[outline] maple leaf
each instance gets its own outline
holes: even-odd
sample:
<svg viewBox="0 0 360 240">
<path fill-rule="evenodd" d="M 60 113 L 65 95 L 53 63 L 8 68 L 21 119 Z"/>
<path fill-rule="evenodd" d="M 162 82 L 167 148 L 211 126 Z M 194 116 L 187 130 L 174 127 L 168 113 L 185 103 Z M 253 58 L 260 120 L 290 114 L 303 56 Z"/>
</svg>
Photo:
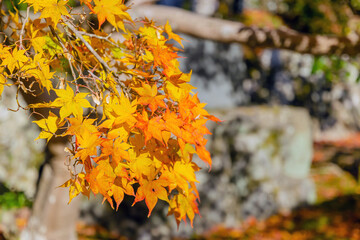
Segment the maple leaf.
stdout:
<svg viewBox="0 0 360 240">
<path fill-rule="evenodd" d="M 166 106 L 163 100 L 166 97 L 163 95 L 156 95 L 158 94 L 158 90 L 156 85 L 155 83 L 152 87 L 148 84 L 142 83 L 142 87 L 136 88 L 132 88 L 141 96 L 138 100 L 138 104 L 148 105 L 152 112 L 153 114 L 157 108 L 160 107 L 166 108 Z"/>
<path fill-rule="evenodd" d="M 195 110 L 202 109 L 201 107 L 206 106 L 202 104 L 201 105 L 199 109 L 199 105 L 197 109 L 197 105 L 199 104 L 199 99 L 198 101 L 197 95 L 191 96 L 190 92 L 189 94 L 188 92 L 179 102 L 179 112 L 183 119 L 188 118 L 194 118 L 198 116 L 200 114 L 201 116 L 201 113 L 197 112 L 196 111 L 194 115 L 194 110 L 192 109 L 196 108 Z"/>
<path fill-rule="evenodd" d="M 69 187 L 69 200 L 68 204 L 70 203 L 72 199 L 81 193 L 88 197 L 89 199 L 90 193 L 90 192 L 88 188 L 87 183 L 85 180 L 85 174 L 83 173 L 79 173 L 76 177 L 75 179 L 70 179 L 60 186 L 58 187 Z"/>
<path fill-rule="evenodd" d="M 192 154 L 196 153 L 196 151 L 192 145 L 187 143 L 188 144 L 185 144 L 183 148 L 182 147 L 181 151 L 178 151 L 179 156 L 186 162 L 190 162 L 191 160 Z"/>
<path fill-rule="evenodd" d="M 58 123 L 57 125 L 58 119 L 58 117 L 54 114 L 51 111 L 47 119 L 44 119 L 46 118 L 36 121 L 32 121 L 35 123 L 39 126 L 42 130 L 39 135 L 35 140 L 40 139 L 47 139 L 48 142 L 51 139 L 58 129 Z"/>
<path fill-rule="evenodd" d="M 10 49 L 9 47 L 5 46 L 4 45 L 0 43 L 0 58 L 3 59 L 5 58 L 3 57 L 7 55 L 5 54 L 8 54 Z"/>
<path fill-rule="evenodd" d="M 111 190 L 112 194 L 109 194 L 113 196 L 116 203 L 116 210 L 118 210 L 119 206 L 122 201 L 124 197 L 124 190 L 122 186 L 121 180 L 118 180 L 118 178 L 116 178 L 114 183 L 111 187 Z"/>
<path fill-rule="evenodd" d="M 113 157 L 114 161 L 118 163 L 124 159 L 129 160 L 130 157 L 128 151 L 132 146 L 129 144 L 125 142 L 119 138 L 114 141 L 114 152 Z"/>
<path fill-rule="evenodd" d="M 65 182 L 65 183 L 58 187 L 69 187 L 69 200 L 68 204 L 70 203 L 73 198 L 80 194 L 81 190 L 81 186 L 80 183 L 73 179 L 69 179 L 69 180 Z"/>
<path fill-rule="evenodd" d="M 125 33 L 126 31 L 122 22 L 121 19 L 126 19 L 131 20 L 131 19 L 130 15 L 126 12 L 127 8 L 126 6 L 122 4 L 124 2 L 121 0 L 94 0 L 95 6 L 93 9 L 93 13 L 97 14 L 99 23 L 99 29 L 103 23 L 107 20 L 108 20 L 110 24 L 117 28 L 120 27 L 118 28 L 122 29 Z M 117 18 L 121 20 L 116 21 Z"/>
<path fill-rule="evenodd" d="M 109 139 L 101 143 L 102 151 L 100 158 L 99 156 L 100 159 L 105 156 L 110 156 L 111 154 L 113 162 L 116 164 L 122 163 L 124 159 L 129 160 L 130 158 L 128 151 L 132 146 L 129 144 L 123 141 L 123 140 L 119 138 L 114 141 Z"/>
<path fill-rule="evenodd" d="M 211 169 L 212 162 L 210 153 L 208 152 L 204 146 L 200 145 L 196 145 L 196 151 L 198 155 L 200 158 L 201 159 L 205 162 L 209 164 L 209 165 Z"/>
<path fill-rule="evenodd" d="M 140 129 L 144 132 L 145 139 L 145 143 L 146 143 L 152 138 L 154 138 L 165 144 L 162 132 L 165 128 L 164 122 L 159 115 L 159 117 L 153 117 L 153 118 L 149 120 L 148 115 L 149 114 L 145 111 L 144 110 L 142 114 L 138 114 L 138 121 L 135 126 Z"/>
<path fill-rule="evenodd" d="M 149 217 L 159 198 L 160 199 L 169 202 L 168 198 L 168 194 L 166 188 L 165 188 L 168 184 L 167 182 L 161 179 L 155 180 L 151 180 L 149 181 L 145 179 L 143 179 L 143 180 L 138 183 L 140 183 L 140 187 L 138 188 L 136 193 L 135 198 L 133 205 L 137 202 L 141 201 L 145 199 L 145 202 L 149 210 L 148 217 Z"/>
<path fill-rule="evenodd" d="M 35 30 L 35 34 L 34 32 L 31 40 L 31 43 L 35 51 L 36 52 L 42 54 L 43 52 L 43 48 L 46 44 L 46 40 L 45 37 L 41 36 L 40 37 L 36 37 L 35 38 L 37 30 L 36 32 Z"/>
<path fill-rule="evenodd" d="M 195 214 L 199 214 L 198 206 L 197 202 L 198 198 L 193 192 L 190 192 L 188 196 L 184 195 L 185 194 L 180 193 L 174 196 L 170 201 L 169 206 L 169 210 L 168 215 L 174 214 L 178 227 L 182 219 L 186 222 L 186 215 L 190 220 L 191 225 L 193 228 L 193 220 L 195 216 Z"/>
<path fill-rule="evenodd" d="M 154 26 L 145 26 L 139 28 L 139 32 L 149 45 L 154 46 L 162 46 L 165 44 L 166 40 L 164 36 L 162 35 L 162 31 L 153 27 Z"/>
<path fill-rule="evenodd" d="M 124 178 L 116 177 L 112 186 L 111 185 L 111 190 L 112 196 L 113 196 L 116 203 L 116 210 L 118 210 L 119 206 L 123 199 L 125 194 L 133 196 L 135 196 L 133 188 L 129 182 Z"/>
<path fill-rule="evenodd" d="M 55 26 L 56 26 L 59 21 L 60 20 L 62 15 L 65 15 L 70 16 L 65 6 L 68 2 L 68 0 L 25 0 L 21 2 L 24 2 L 29 3 L 34 9 L 34 13 L 41 11 L 41 15 L 40 18 L 51 18 Z"/>
<path fill-rule="evenodd" d="M 76 159 L 78 157 L 83 161 L 89 157 L 97 154 L 97 146 L 103 141 L 99 137 L 101 133 L 97 132 L 92 132 L 88 130 L 90 129 L 82 127 L 84 128 L 80 128 L 78 132 L 76 132 L 76 136 L 77 144 L 81 149 L 79 149 L 75 155 Z"/>
<path fill-rule="evenodd" d="M 166 26 L 165 24 L 164 29 L 166 33 L 167 34 L 169 39 L 172 39 L 179 43 L 182 47 L 183 49 L 184 47 L 181 41 L 182 38 L 172 32 L 172 29 L 168 21 L 167 20 Z"/>
<path fill-rule="evenodd" d="M 107 199 L 113 209 L 113 202 L 110 195 L 107 193 L 110 191 L 116 177 L 116 176 L 113 169 L 108 160 L 102 160 L 104 161 L 99 161 L 97 166 L 91 170 L 91 172 L 86 176 L 86 180 L 89 182 L 91 190 L 92 190 L 94 194 L 101 193 L 104 197 L 104 199 Z"/>
<path fill-rule="evenodd" d="M 193 144 L 194 143 L 198 145 L 205 145 L 207 141 L 206 140 L 204 137 L 205 134 L 211 134 L 211 133 L 207 128 L 205 125 L 205 123 L 209 120 L 205 119 L 195 119 L 197 120 L 191 122 L 191 124 L 187 124 L 183 126 L 184 131 L 183 129 L 182 133 L 185 134 L 182 136 L 186 136 L 190 137 L 191 135 L 192 140 L 188 139 L 186 140 L 190 140 Z"/>
<path fill-rule="evenodd" d="M 133 126 L 136 122 L 137 121 L 134 115 L 136 111 L 137 107 L 137 101 L 135 100 L 131 102 L 123 93 L 120 97 L 114 96 L 113 95 L 109 103 L 104 103 L 104 113 L 115 125 L 125 123 L 129 124 L 129 126 Z"/>
<path fill-rule="evenodd" d="M 189 93 L 192 89 L 196 89 L 196 88 L 186 83 L 175 85 L 169 81 L 167 81 L 166 80 L 164 89 L 166 93 L 169 97 L 170 98 L 178 102 L 182 101 Z"/>
<path fill-rule="evenodd" d="M 122 126 L 121 126 L 117 128 L 112 128 L 108 133 L 107 138 L 110 139 L 115 139 L 117 138 L 121 140 L 122 141 L 127 141 L 127 140 L 129 136 L 129 130 L 126 129 Z"/>
<path fill-rule="evenodd" d="M 56 93 L 58 97 L 55 101 L 50 104 L 50 106 L 55 107 L 60 107 L 60 118 L 63 119 L 68 116 L 72 114 L 76 117 L 78 116 L 82 116 L 83 114 L 83 107 L 86 108 L 93 108 L 88 101 L 89 100 L 83 99 L 89 94 L 87 93 L 78 93 L 74 96 L 74 92 L 72 89 L 68 84 L 66 88 L 67 89 L 56 89 L 54 90 Z"/>
<path fill-rule="evenodd" d="M 25 63 L 29 60 L 25 55 L 26 50 L 19 50 L 16 48 L 11 52 L 6 52 L 5 55 L 1 56 L 2 60 L 1 66 L 7 66 L 7 67 L 12 75 L 15 68 L 17 68 L 19 69 L 24 66 L 24 62 Z"/>
<path fill-rule="evenodd" d="M 199 170 L 199 168 L 196 164 L 191 162 L 185 163 L 184 163 L 180 161 L 176 161 L 174 165 L 174 172 L 180 176 L 184 179 L 189 182 L 197 182 L 195 174 L 194 169 Z"/>
<path fill-rule="evenodd" d="M 189 184 L 196 182 L 198 182 L 195 175 L 195 171 L 197 171 L 200 169 L 195 163 L 189 162 L 185 163 L 181 161 L 176 161 L 173 167 L 167 170 L 168 171 L 163 171 L 161 177 L 162 179 L 166 179 L 169 183 L 169 191 L 170 191 L 177 187 L 182 190 L 182 192 L 186 194 L 187 196 L 189 193 Z"/>
<path fill-rule="evenodd" d="M 177 137 L 181 137 L 181 131 L 180 126 L 181 128 L 184 124 L 183 120 L 180 118 L 178 116 L 175 112 L 170 112 L 172 111 L 167 110 L 163 117 L 165 124 L 166 128 Z"/>
<path fill-rule="evenodd" d="M 152 52 L 154 57 L 154 67 L 161 66 L 164 70 L 165 72 L 167 69 L 171 69 L 175 67 L 173 60 L 177 58 L 179 58 L 178 57 L 177 53 L 169 50 L 168 48 L 157 45 L 155 48 L 151 49 Z"/>
<path fill-rule="evenodd" d="M 96 127 L 93 125 L 96 119 L 84 119 L 82 115 L 80 115 L 75 118 L 67 118 L 68 122 L 69 122 L 69 126 L 67 130 L 64 135 L 74 135 L 81 132 L 82 130 L 82 129 L 86 128 L 90 132 L 92 133 L 97 131 Z"/>
<path fill-rule="evenodd" d="M 152 172 L 154 167 L 153 165 L 153 161 L 149 158 L 149 154 L 147 153 L 142 154 L 138 155 L 132 150 L 129 150 L 130 161 L 129 165 L 130 169 L 133 174 L 133 176 L 137 178 L 137 179 L 141 179 L 144 177 L 142 176 L 147 176 L 151 175 Z"/>
<path fill-rule="evenodd" d="M 46 63 L 44 58 L 41 57 L 41 54 L 37 54 L 36 56 L 35 54 L 34 60 L 29 64 L 23 67 L 23 68 L 25 72 L 28 77 L 31 76 L 35 78 L 39 83 L 42 89 L 44 87 L 48 92 L 52 89 L 53 89 L 52 83 L 50 79 L 52 78 L 55 72 L 50 72 L 50 68 L 48 63 Z"/>
</svg>

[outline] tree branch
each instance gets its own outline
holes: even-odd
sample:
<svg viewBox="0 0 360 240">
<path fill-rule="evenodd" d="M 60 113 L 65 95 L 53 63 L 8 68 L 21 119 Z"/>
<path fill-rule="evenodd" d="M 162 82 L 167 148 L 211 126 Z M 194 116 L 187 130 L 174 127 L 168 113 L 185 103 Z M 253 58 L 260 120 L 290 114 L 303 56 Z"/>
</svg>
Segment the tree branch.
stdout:
<svg viewBox="0 0 360 240">
<path fill-rule="evenodd" d="M 19 49 L 25 49 L 23 45 L 23 37 L 26 24 L 28 22 L 29 18 L 29 13 L 30 7 L 28 7 L 26 12 L 26 16 L 24 21 L 23 22 L 20 34 L 20 40 L 19 38 L 20 45 Z"/>
<path fill-rule="evenodd" d="M 100 56 L 86 40 L 84 39 L 82 34 L 73 26 L 71 22 L 65 21 L 64 22 L 69 29 L 76 35 L 76 37 L 80 39 L 88 49 L 95 57 L 101 64 L 103 67 L 105 71 L 106 69 L 109 73 L 110 72 L 112 71 L 110 67 L 108 65 Z"/>
<path fill-rule="evenodd" d="M 168 19 L 174 31 L 191 35 L 197 37 L 216 41 L 229 43 L 233 42 L 247 45 L 251 47 L 272 48 L 286 49 L 302 53 L 309 53 L 315 55 L 339 55 L 346 54 L 351 56 L 358 55 L 360 48 L 360 39 L 358 35 L 354 34 L 347 37 L 341 37 L 318 35 L 311 35 L 303 34 L 287 28 L 275 29 L 245 26 L 243 23 L 206 17 L 198 15 L 182 9 L 157 5 L 140 5 L 134 7 L 129 12 L 134 17 L 146 17 L 154 20 L 160 24 L 165 24 Z"/>
</svg>

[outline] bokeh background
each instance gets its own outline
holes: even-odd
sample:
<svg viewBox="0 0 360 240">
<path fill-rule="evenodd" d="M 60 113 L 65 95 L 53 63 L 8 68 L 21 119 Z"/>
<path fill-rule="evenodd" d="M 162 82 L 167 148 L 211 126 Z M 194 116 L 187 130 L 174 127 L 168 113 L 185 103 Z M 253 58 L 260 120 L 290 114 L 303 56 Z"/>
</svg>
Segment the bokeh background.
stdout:
<svg viewBox="0 0 360 240">
<path fill-rule="evenodd" d="M 253 48 L 235 43 L 220 43 L 181 34 L 186 49 L 181 53 L 181 63 L 184 71 L 193 73 L 191 82 L 197 89 L 200 100 L 207 103 L 207 109 L 224 122 L 208 125 L 213 135 L 209 136 L 208 148 L 212 154 L 213 164 L 211 171 L 199 161 L 199 165 L 203 167 L 197 176 L 201 201 L 199 206 L 201 217 L 196 216 L 193 228 L 182 223 L 178 230 L 174 219 L 168 216 L 166 203 L 158 203 L 151 217 L 147 218 L 146 204 L 141 203 L 131 207 L 133 199 L 129 197 L 124 200 L 118 212 L 114 212 L 107 204 L 101 205 L 101 198 L 81 199 L 65 207 L 79 212 L 75 227 L 62 223 L 64 232 L 76 230 L 78 239 L 299 239 L 360 239 L 359 163 L 360 159 L 360 67 L 359 56 L 314 56 L 286 50 Z M 6 89 L 0 103 L 0 239 L 27 239 L 22 230 L 27 228 L 39 184 L 38 177 L 46 171 L 54 171 L 53 166 L 46 170 L 50 158 L 44 142 L 32 140 L 40 133 L 26 111 L 12 112 L 7 109 L 17 107 L 12 89 Z M 305 34 L 321 34 L 344 36 L 350 33 L 360 33 L 360 5 L 358 1 L 322 0 L 210 0 L 205 1 L 175 0 L 162 0 L 156 3 L 181 8 L 211 17 L 239 21 L 247 25 L 272 28 L 288 27 Z M 4 7 L 23 9 L 20 4 L 10 5 L 10 1 L 4 1 Z M 67 171 L 50 173 L 61 178 Z M 57 217 L 53 211 L 53 218 Z"/>
</svg>

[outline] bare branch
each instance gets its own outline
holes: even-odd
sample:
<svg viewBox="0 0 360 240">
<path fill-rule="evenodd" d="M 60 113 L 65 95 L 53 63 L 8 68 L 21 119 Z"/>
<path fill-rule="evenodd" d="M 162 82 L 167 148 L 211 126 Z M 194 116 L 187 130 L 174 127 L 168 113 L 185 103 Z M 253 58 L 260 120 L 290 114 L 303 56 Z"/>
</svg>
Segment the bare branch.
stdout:
<svg viewBox="0 0 360 240">
<path fill-rule="evenodd" d="M 64 54 L 68 61 L 69 65 L 74 81 L 76 81 L 76 75 L 72 65 L 72 60 L 73 56 L 71 55 L 58 35 L 55 30 L 51 25 L 50 28 L 50 29 L 52 33 L 57 39 L 63 50 Z"/>
<path fill-rule="evenodd" d="M 26 12 L 26 16 L 21 29 L 19 42 L 20 44 L 19 49 L 25 49 L 23 45 L 23 37 L 26 23 L 28 22 L 29 18 L 30 7 L 28 7 Z"/>
<path fill-rule="evenodd" d="M 82 41 L 89 50 L 102 65 L 104 69 L 110 72 L 111 72 L 111 68 L 108 65 L 100 56 L 93 48 L 84 38 L 82 34 L 78 31 L 72 23 L 66 20 L 64 21 L 66 25 L 76 36 L 77 37 Z"/>
<path fill-rule="evenodd" d="M 228 43 L 232 42 L 244 44 L 251 47 L 274 48 L 286 49 L 302 53 L 309 53 L 315 55 L 338 55 L 345 54 L 354 56 L 358 54 L 360 49 L 360 39 L 358 35 L 354 34 L 347 37 L 341 37 L 318 35 L 307 35 L 287 28 L 275 29 L 245 26 L 243 23 L 206 17 L 199 15 L 177 8 L 155 5 L 138 5 L 129 11 L 133 17 L 145 17 L 156 20 L 159 24 L 164 24 L 168 20 L 174 31 L 191 35 L 201 38 Z"/>
</svg>

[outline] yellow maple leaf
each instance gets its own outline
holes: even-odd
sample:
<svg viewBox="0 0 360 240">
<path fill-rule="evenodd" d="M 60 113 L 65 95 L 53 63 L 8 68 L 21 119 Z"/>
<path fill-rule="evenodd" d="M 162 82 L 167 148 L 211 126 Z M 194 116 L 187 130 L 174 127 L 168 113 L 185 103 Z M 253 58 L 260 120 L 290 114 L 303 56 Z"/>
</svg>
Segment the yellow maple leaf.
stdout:
<svg viewBox="0 0 360 240">
<path fill-rule="evenodd" d="M 54 90 L 56 93 L 58 97 L 54 102 L 52 102 L 50 106 L 55 107 L 60 107 L 60 118 L 63 119 L 68 116 L 72 114 L 76 117 L 84 115 L 83 114 L 83 108 L 93 108 L 88 101 L 89 100 L 83 99 L 89 94 L 87 93 L 78 93 L 74 96 L 74 92 L 72 89 L 68 84 L 65 89 L 56 89 Z"/>
<path fill-rule="evenodd" d="M 40 18 L 51 18 L 55 26 L 56 26 L 59 21 L 60 20 L 62 15 L 65 15 L 70 16 L 65 6 L 68 2 L 68 0 L 59 0 L 61 1 L 55 0 L 25 0 L 21 2 L 24 2 L 29 3 L 34 9 L 34 13 L 41 11 L 41 15 Z"/>
<path fill-rule="evenodd" d="M 51 112 L 48 118 L 46 120 L 45 118 L 37 121 L 32 121 L 35 123 L 39 126 L 42 130 L 39 135 L 35 140 L 40 139 L 47 139 L 48 142 L 53 136 L 58 129 L 58 123 L 57 125 L 58 118 L 56 115 Z"/>
<path fill-rule="evenodd" d="M 144 178 L 142 177 L 144 176 L 149 176 L 153 170 L 154 169 L 153 162 L 149 157 L 147 153 L 142 154 L 138 155 L 131 149 L 127 152 L 129 152 L 130 159 L 130 163 L 129 165 L 132 172 L 132 175 L 138 179 Z"/>
<path fill-rule="evenodd" d="M 109 103 L 104 103 L 104 112 L 107 117 L 112 120 L 115 125 L 125 123 L 129 124 L 129 126 L 133 126 L 136 122 L 137 121 L 134 115 L 136 111 L 137 107 L 137 101 L 135 100 L 131 102 L 124 94 L 121 94 L 121 97 L 115 96 L 112 97 Z"/>
<path fill-rule="evenodd" d="M 70 203 L 72 199 L 81 193 L 85 195 L 89 198 L 89 196 L 90 192 L 88 188 L 87 183 L 85 180 L 85 174 L 83 173 L 79 173 L 74 179 L 70 179 L 60 186 L 58 187 L 69 187 L 69 200 L 68 204 Z"/>
<path fill-rule="evenodd" d="M 83 116 L 78 116 L 75 118 L 67 118 L 67 119 L 69 122 L 69 127 L 64 135 L 75 135 L 75 134 L 80 132 L 85 128 L 92 133 L 97 131 L 96 127 L 93 125 L 96 119 L 84 119 Z"/>
<path fill-rule="evenodd" d="M 187 216 L 190 220 L 191 226 L 193 226 L 193 220 L 196 213 L 199 213 L 197 202 L 198 197 L 192 192 L 187 196 L 181 193 L 178 194 L 170 200 L 169 206 L 169 210 L 168 215 L 174 214 L 178 227 L 181 221 L 182 220 L 186 221 Z"/>
<path fill-rule="evenodd" d="M 149 45 L 156 46 L 162 46 L 165 44 L 166 40 L 164 36 L 162 35 L 162 31 L 153 27 L 154 26 L 145 26 L 140 28 L 139 27 L 139 32 Z"/>
<path fill-rule="evenodd" d="M 29 59 L 23 54 L 27 51 L 23 50 L 19 50 L 16 48 L 11 52 L 6 52 L 1 58 L 3 59 L 3 63 L 2 61 L 1 66 L 7 66 L 7 67 L 12 75 L 15 68 L 17 68 L 19 69 L 23 67 L 25 62 L 27 62 Z"/>
<path fill-rule="evenodd" d="M 24 66 L 23 69 L 28 77 L 34 77 L 38 82 L 41 88 L 45 88 L 48 92 L 48 94 L 51 89 L 53 89 L 52 82 L 51 80 L 55 72 L 50 72 L 50 68 L 49 65 L 42 56 L 41 54 L 37 54 L 36 56 L 35 54 L 34 60 L 29 64 Z"/>
<path fill-rule="evenodd" d="M 79 148 L 76 154 L 75 153 L 75 157 L 79 158 L 84 162 L 90 156 L 96 155 L 97 153 L 97 148 L 102 141 L 101 137 L 99 139 L 100 133 L 96 132 L 91 132 L 91 127 L 90 130 L 84 127 L 79 129 L 80 130 L 76 132 L 77 142 Z"/>
</svg>

